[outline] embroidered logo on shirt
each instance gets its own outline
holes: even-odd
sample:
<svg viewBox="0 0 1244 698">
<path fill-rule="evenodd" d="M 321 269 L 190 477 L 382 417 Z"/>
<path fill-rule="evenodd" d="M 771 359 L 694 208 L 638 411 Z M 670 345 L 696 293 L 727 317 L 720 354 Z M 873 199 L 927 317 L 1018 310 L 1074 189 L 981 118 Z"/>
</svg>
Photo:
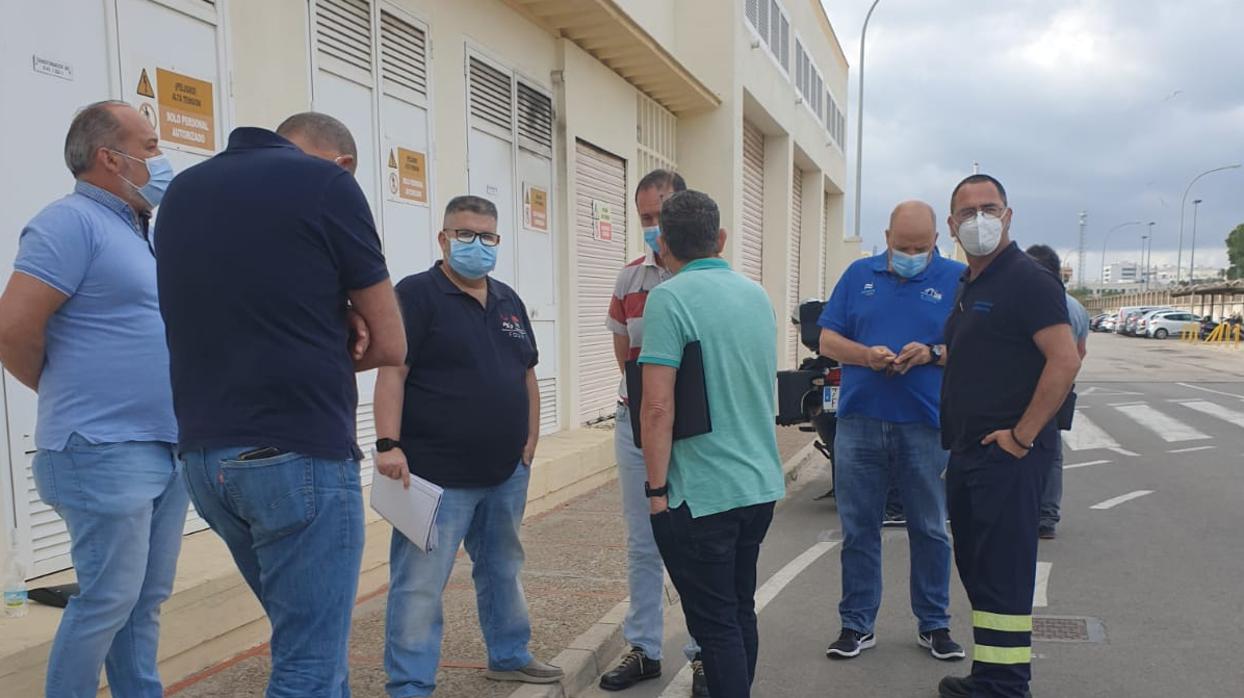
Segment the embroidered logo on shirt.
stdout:
<svg viewBox="0 0 1244 698">
<path fill-rule="evenodd" d="M 871 282 L 866 282 L 863 288 L 862 294 L 866 296 L 871 296 L 875 294 L 875 285 Z"/>
<path fill-rule="evenodd" d="M 528 336 L 528 332 L 523 326 L 520 318 L 515 315 L 501 316 L 501 328 L 503 333 L 512 338 L 519 339 L 526 339 Z"/>
<path fill-rule="evenodd" d="M 943 298 L 943 294 L 935 288 L 929 287 L 922 291 L 920 296 L 922 300 L 932 303 L 940 303 Z"/>
</svg>

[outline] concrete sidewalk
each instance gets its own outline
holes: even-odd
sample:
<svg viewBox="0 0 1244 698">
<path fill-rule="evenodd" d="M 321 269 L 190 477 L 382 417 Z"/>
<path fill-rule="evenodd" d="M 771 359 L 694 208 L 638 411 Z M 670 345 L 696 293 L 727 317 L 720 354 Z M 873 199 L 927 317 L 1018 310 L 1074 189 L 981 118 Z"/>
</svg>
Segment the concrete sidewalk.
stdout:
<svg viewBox="0 0 1244 698">
<path fill-rule="evenodd" d="M 556 687 L 546 695 L 572 695 L 587 680 L 595 680 L 593 657 L 612 658 L 621 647 L 620 623 L 627 594 L 625 533 L 616 479 L 605 485 L 524 522 L 521 533 L 527 557 L 523 578 L 532 624 L 531 650 L 539 659 L 565 661 L 568 676 L 564 690 Z M 501 698 L 517 691 L 519 684 L 493 682 L 484 678 L 486 655 L 478 625 L 469 557 L 461 550 L 444 597 L 445 633 L 436 695 L 448 698 Z M 381 587 L 362 597 L 354 615 L 350 657 L 352 693 L 359 698 L 384 697 L 385 675 L 383 671 L 385 588 Z M 188 698 L 262 696 L 270 668 L 267 644 L 242 651 L 236 656 L 168 687 L 167 695 Z M 807 457 L 822 457 L 809 449 L 814 435 L 791 428 L 778 429 L 780 453 L 788 470 L 797 469 Z"/>
</svg>

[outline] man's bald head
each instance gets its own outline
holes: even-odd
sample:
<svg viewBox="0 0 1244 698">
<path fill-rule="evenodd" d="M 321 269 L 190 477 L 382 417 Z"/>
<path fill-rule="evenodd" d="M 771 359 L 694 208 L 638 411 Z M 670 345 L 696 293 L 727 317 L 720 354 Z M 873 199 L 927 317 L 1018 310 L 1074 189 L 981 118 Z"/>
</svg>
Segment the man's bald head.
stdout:
<svg viewBox="0 0 1244 698">
<path fill-rule="evenodd" d="M 929 253 L 936 244 L 937 236 L 935 211 L 930 205 L 922 201 L 912 200 L 900 203 L 893 211 L 890 217 L 889 227 L 886 232 L 887 245 L 889 249 L 913 255 Z"/>
<path fill-rule="evenodd" d="M 317 112 L 303 112 L 287 118 L 277 129 L 277 134 L 289 140 L 306 153 L 323 159 L 332 160 L 353 174 L 357 166 L 358 154 L 355 142 L 348 128 L 339 120 L 329 115 Z"/>
</svg>

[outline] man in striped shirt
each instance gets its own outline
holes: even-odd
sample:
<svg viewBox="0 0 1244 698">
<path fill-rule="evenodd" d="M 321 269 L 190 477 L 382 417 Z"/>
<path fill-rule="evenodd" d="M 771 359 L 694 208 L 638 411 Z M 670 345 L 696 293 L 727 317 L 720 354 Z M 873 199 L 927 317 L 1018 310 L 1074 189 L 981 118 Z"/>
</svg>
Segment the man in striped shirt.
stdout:
<svg viewBox="0 0 1244 698">
<path fill-rule="evenodd" d="M 642 451 L 634 445 L 627 398 L 624 366 L 627 361 L 638 358 L 643 340 L 643 314 L 648 292 L 671 276 L 657 253 L 661 205 L 671 194 L 687 190 L 682 176 L 669 170 L 657 169 L 644 176 L 636 187 L 635 202 L 644 231 L 645 255 L 626 265 L 619 274 L 605 324 L 613 334 L 614 353 L 623 376 L 620 383 L 615 435 L 615 449 L 624 513 L 628 530 L 628 582 L 630 594 L 630 607 L 624 623 L 624 635 L 631 648 L 617 667 L 602 676 L 599 686 L 606 690 L 623 690 L 641 681 L 661 676 L 663 628 L 664 568 L 653 535 L 649 518 L 649 504 L 644 487 L 647 475 Z M 692 696 L 708 697 L 707 684 L 698 658 L 699 648 L 693 640 L 683 649 L 694 670 Z"/>
</svg>

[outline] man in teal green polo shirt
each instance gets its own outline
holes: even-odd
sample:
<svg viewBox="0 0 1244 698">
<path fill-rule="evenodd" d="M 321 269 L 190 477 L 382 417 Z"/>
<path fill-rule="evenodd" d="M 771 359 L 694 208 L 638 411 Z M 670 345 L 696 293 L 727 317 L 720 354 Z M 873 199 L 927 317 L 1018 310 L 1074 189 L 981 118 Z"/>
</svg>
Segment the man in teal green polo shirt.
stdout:
<svg viewBox="0 0 1244 698">
<path fill-rule="evenodd" d="M 784 481 L 775 435 L 776 317 L 764 288 L 731 269 L 719 256 L 726 239 L 716 203 L 704 193 L 686 190 L 667 199 L 661 209 L 660 255 L 676 276 L 650 291 L 645 308 L 645 336 L 638 362 L 644 366 L 641 429 L 654 536 L 669 574 L 679 592 L 691 634 L 699 641 L 710 694 L 715 698 L 749 697 L 759 649 L 754 600 L 757 557 L 773 515 L 774 503 L 784 495 Z M 708 433 L 673 441 L 674 386 L 686 344 L 700 341 L 712 430 Z"/>
</svg>

